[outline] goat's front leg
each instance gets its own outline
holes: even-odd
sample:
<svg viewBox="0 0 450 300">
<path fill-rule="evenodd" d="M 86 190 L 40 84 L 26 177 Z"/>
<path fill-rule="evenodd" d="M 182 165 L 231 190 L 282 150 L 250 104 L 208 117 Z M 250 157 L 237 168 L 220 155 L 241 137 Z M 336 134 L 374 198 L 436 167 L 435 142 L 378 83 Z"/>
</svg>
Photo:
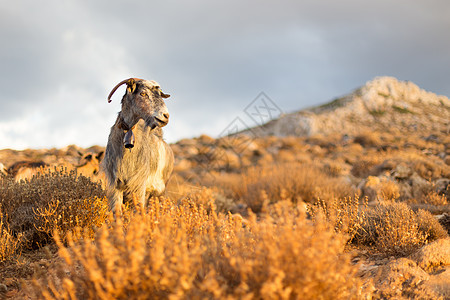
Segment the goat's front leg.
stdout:
<svg viewBox="0 0 450 300">
<path fill-rule="evenodd" d="M 115 188 L 110 187 L 107 191 L 108 204 L 110 211 L 114 211 L 114 214 L 118 213 L 119 215 L 122 211 L 123 197 L 123 191 Z"/>
<path fill-rule="evenodd" d="M 145 186 L 135 193 L 136 197 L 136 201 L 135 205 L 139 205 L 143 207 L 146 207 L 147 203 L 146 204 L 145 190 Z"/>
</svg>

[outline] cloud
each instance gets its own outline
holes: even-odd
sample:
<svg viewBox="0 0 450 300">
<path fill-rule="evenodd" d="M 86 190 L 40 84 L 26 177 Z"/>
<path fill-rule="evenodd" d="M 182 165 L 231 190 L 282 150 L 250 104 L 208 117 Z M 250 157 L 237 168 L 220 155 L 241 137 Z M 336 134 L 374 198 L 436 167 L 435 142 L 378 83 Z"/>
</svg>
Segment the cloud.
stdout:
<svg viewBox="0 0 450 300">
<path fill-rule="evenodd" d="M 167 102 L 172 122 L 164 129 L 169 142 L 203 133 L 217 136 L 262 90 L 287 112 L 321 103 L 349 92 L 376 76 L 389 75 L 414 82 L 423 88 L 441 94 L 450 95 L 450 87 L 446 81 L 450 76 L 450 41 L 447 37 L 450 26 L 450 1 L 379 1 L 363 2 L 354 0 L 332 1 L 240 1 L 214 2 L 203 0 L 185 2 L 170 0 L 162 2 L 138 1 L 36 1 L 27 0 L 0 4 L 0 38 L 5 41 L 0 49 L 0 90 L 0 148 L 63 146 L 72 143 L 83 145 L 105 144 L 109 130 L 119 110 L 122 90 L 115 95 L 112 104 L 107 104 L 105 97 L 116 83 L 131 76 L 157 80 L 172 97 Z"/>
</svg>

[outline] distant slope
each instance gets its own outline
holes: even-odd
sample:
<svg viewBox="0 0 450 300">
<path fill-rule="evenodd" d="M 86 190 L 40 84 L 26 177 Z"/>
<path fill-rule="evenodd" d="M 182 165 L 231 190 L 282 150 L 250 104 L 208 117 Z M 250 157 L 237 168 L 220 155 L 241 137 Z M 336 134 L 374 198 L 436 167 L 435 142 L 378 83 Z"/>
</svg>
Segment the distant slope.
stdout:
<svg viewBox="0 0 450 300">
<path fill-rule="evenodd" d="M 352 93 L 324 105 L 284 115 L 261 126 L 241 132 L 258 136 L 266 136 L 270 135 L 281 136 L 307 136 L 315 134 L 324 134 L 337 133 L 356 134 L 363 131 L 372 130 L 388 131 L 394 133 L 409 132 L 407 133 L 430 134 L 435 132 L 446 133 L 450 131 L 450 100 L 446 97 L 437 95 L 419 88 L 418 86 L 411 82 L 400 81 L 392 77 L 377 77 Z"/>
</svg>

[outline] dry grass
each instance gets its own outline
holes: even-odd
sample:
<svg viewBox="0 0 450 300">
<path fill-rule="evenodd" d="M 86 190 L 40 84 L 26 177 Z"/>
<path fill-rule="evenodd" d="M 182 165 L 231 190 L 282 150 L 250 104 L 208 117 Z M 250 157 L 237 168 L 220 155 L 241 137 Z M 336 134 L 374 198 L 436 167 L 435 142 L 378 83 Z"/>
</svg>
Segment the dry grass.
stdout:
<svg viewBox="0 0 450 300">
<path fill-rule="evenodd" d="M 356 275 L 357 267 L 350 264 L 350 255 L 343 253 L 346 240 L 325 223 L 312 223 L 306 219 L 305 213 L 285 201 L 274 206 L 272 213 L 260 216 L 252 215 L 245 222 L 238 216 L 217 215 L 212 207 L 208 215 L 206 208 L 187 199 L 179 205 L 168 199 L 154 199 L 147 211 L 132 215 L 127 223 L 120 219 L 109 227 L 102 227 L 93 242 L 89 239 L 75 241 L 70 239 L 67 247 L 57 240 L 60 248 L 59 252 L 64 261 L 55 273 L 34 281 L 35 296 L 41 299 L 146 299 L 150 297 L 156 299 L 307 299 L 360 299 L 363 285 Z"/>
<path fill-rule="evenodd" d="M 6 224 L 13 236 L 21 236 L 25 245 L 30 248 L 41 247 L 50 241 L 54 230 L 58 230 L 63 237 L 77 226 L 89 229 L 92 235 L 96 227 L 101 225 L 106 218 L 107 205 L 104 196 L 104 192 L 99 184 L 92 182 L 89 178 L 77 175 L 74 171 L 68 172 L 62 169 L 39 174 L 28 180 L 16 182 L 10 176 L 0 179 L 0 207 L 2 215 L 2 221 Z"/>
<path fill-rule="evenodd" d="M 440 205 L 444 206 L 448 205 L 448 201 L 446 195 L 437 193 L 436 191 L 430 191 L 424 198 L 423 202 L 426 204 L 428 204 L 440 206 Z"/>
<path fill-rule="evenodd" d="M 194 141 L 188 140 L 175 145 L 179 165 L 167 189 L 168 198 L 152 199 L 148 208 L 125 207 L 123 216 L 108 219 L 102 187 L 86 177 L 58 170 L 18 183 L 5 177 L 0 180 L 0 285 L 18 289 L 19 279 L 34 275 L 34 288 L 28 280 L 25 298 L 52 299 L 140 299 L 145 298 L 168 299 L 359 299 L 367 297 L 365 287 L 372 285 L 366 277 L 363 283 L 356 273 L 357 266 L 350 262 L 350 254 L 385 262 L 411 253 L 434 240 L 445 238 L 448 234 L 430 212 L 419 208 L 433 209 L 441 214 L 447 210 L 449 197 L 447 179 L 450 173 L 442 152 L 448 151 L 441 142 L 429 139 L 387 135 L 383 133 L 365 133 L 356 137 L 337 135 L 332 137 L 288 138 L 269 137 L 252 140 L 242 149 L 240 140 L 201 138 Z M 210 159 L 205 162 L 198 159 L 204 148 L 209 151 L 217 149 L 232 152 L 237 150 L 238 161 Z M 396 295 L 387 284 L 371 295 L 376 299 L 386 295 Z M 59 248 L 59 253 L 44 259 L 45 243 L 51 249 Z M 359 190 L 371 199 L 358 199 Z"/>
<path fill-rule="evenodd" d="M 427 237 L 427 242 L 433 241 L 439 239 L 448 237 L 447 231 L 443 227 L 439 222 L 430 212 L 425 210 L 419 209 L 416 213 L 416 219 L 419 227 L 418 228 L 420 232 L 424 233 Z"/>
<path fill-rule="evenodd" d="M 343 199 L 335 199 L 327 203 L 327 202 L 321 200 L 317 201 L 314 205 L 308 206 L 308 210 L 313 220 L 321 219 L 323 216 L 330 225 L 334 227 L 335 231 L 340 233 L 346 235 L 348 239 L 348 243 L 352 243 L 354 241 L 365 237 L 366 233 L 364 230 L 364 225 L 367 219 L 367 213 L 368 209 L 367 198 L 362 201 L 356 196 L 354 197 L 347 197 Z"/>
<path fill-rule="evenodd" d="M 430 213 L 420 210 L 416 213 L 405 203 L 388 201 L 385 201 L 370 209 L 365 213 L 361 223 L 360 221 L 361 229 L 355 236 L 355 243 L 360 244 L 372 245 L 378 252 L 386 256 L 403 256 L 408 255 L 427 243 L 436 239 L 443 238 L 447 236 L 446 232 L 439 223 Z"/>
<path fill-rule="evenodd" d="M 384 201 L 374 207 L 368 207 L 367 200 L 362 202 L 357 197 L 353 198 L 349 197 L 342 200 L 337 200 L 327 203 L 320 201 L 309 207 L 309 211 L 314 221 L 315 220 L 324 216 L 329 223 L 338 232 L 344 234 L 348 237 L 348 243 L 352 243 L 356 245 L 365 245 L 372 246 L 377 253 L 387 257 L 392 256 L 403 256 L 408 255 L 422 246 L 432 241 L 443 238 L 448 236 L 446 231 L 433 216 L 430 212 L 420 209 L 416 212 L 412 211 L 410 207 L 404 203 L 389 201 Z"/>
<path fill-rule="evenodd" d="M 341 199 L 354 193 L 354 190 L 340 178 L 336 178 L 326 173 L 316 166 L 310 164 L 290 163 L 288 164 L 279 164 L 268 166 L 254 167 L 250 168 L 242 174 L 217 180 L 217 184 L 231 191 L 233 198 L 242 200 L 255 212 L 260 212 L 264 205 L 276 202 L 282 200 L 289 200 L 294 203 L 303 202 L 307 202 L 312 203 L 320 199 L 324 201 L 331 201 L 337 198 Z"/>
<path fill-rule="evenodd" d="M 22 249 L 23 243 L 23 239 L 21 234 L 14 236 L 8 226 L 3 220 L 3 216 L 0 209 L 0 262 L 5 260 L 20 253 Z"/>
<path fill-rule="evenodd" d="M 415 213 L 406 205 L 408 204 L 391 202 L 392 203 L 381 203 L 374 211 L 375 215 L 373 219 L 376 235 L 375 246 L 377 250 L 389 255 L 406 255 L 410 253 L 426 243 L 427 235 L 419 230 L 419 226 Z"/>
<path fill-rule="evenodd" d="M 358 135 L 354 138 L 354 142 L 359 144 L 364 147 L 375 147 L 380 146 L 381 142 L 380 135 L 378 132 L 371 131 L 367 131 Z"/>
</svg>

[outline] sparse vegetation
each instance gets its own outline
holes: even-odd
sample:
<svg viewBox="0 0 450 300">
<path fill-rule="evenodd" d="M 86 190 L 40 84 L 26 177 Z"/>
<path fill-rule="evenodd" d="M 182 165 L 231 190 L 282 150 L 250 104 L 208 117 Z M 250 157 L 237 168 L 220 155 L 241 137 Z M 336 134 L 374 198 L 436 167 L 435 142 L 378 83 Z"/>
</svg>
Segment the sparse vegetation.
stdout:
<svg viewBox="0 0 450 300">
<path fill-rule="evenodd" d="M 207 161 L 198 158 L 201 149 L 235 151 L 229 140 L 216 140 L 205 136 L 173 145 L 176 159 L 175 171 L 164 198 L 152 198 L 147 210 L 132 205 L 124 207 L 124 215 L 115 219 L 109 214 L 101 185 L 75 172 L 55 169 L 18 183 L 9 177 L 0 178 L 0 282 L 7 288 L 7 298 L 72 299 L 135 299 L 150 295 L 154 298 L 229 299 L 309 299 L 314 298 L 341 299 L 381 299 L 390 295 L 412 295 L 426 299 L 436 296 L 430 290 L 403 280 L 401 285 L 382 284 L 383 273 L 397 268 L 396 259 L 406 259 L 432 242 L 448 239 L 448 233 L 435 217 L 448 212 L 450 170 L 443 154 L 446 150 L 441 143 L 447 139 L 440 134 L 428 139 L 377 132 L 363 132 L 355 136 L 334 135 L 326 136 L 246 139 L 244 148 L 238 137 L 231 139 L 240 149 L 232 164 L 221 156 L 210 156 Z M 424 273 L 423 282 L 442 271 L 430 271 L 414 266 Z M 366 267 L 380 268 L 380 272 L 360 273 Z M 393 290 L 403 285 L 403 294 Z M 52 151 L 58 155 L 68 155 L 63 151 Z M 355 260 L 362 260 L 362 265 L 355 264 Z"/>
<path fill-rule="evenodd" d="M 327 174 L 313 165 L 294 163 L 288 164 L 280 164 L 258 167 L 252 167 L 239 176 L 233 176 L 232 181 L 229 177 L 222 180 L 218 177 L 217 184 L 231 193 L 230 196 L 243 201 L 255 212 L 260 212 L 263 206 L 272 203 L 282 200 L 289 200 L 295 203 L 304 202 L 313 203 L 320 199 L 326 201 L 330 201 L 336 198 L 344 199 L 343 198 L 354 193 L 351 187 L 339 178 L 336 178 Z"/>
<path fill-rule="evenodd" d="M 319 295 L 323 299 L 359 299 L 364 292 L 361 281 L 356 275 L 357 267 L 351 264 L 349 254 L 342 253 L 346 239 L 323 222 L 314 224 L 307 220 L 305 212 L 286 202 L 276 203 L 271 214 L 251 215 L 245 222 L 238 216 L 216 214 L 213 208 L 208 214 L 206 208 L 188 199 L 179 205 L 168 199 L 153 199 L 148 210 L 133 215 L 127 223 L 120 218 L 110 226 L 103 227 L 98 233 L 93 244 L 90 239 L 79 241 L 70 240 L 67 247 L 57 240 L 59 244 L 59 254 L 64 260 L 53 275 L 34 280 L 34 290 L 38 298 L 51 299 L 69 298 L 74 299 L 124 299 L 157 298 L 220 299 L 227 298 L 238 299 L 249 298 L 274 299 L 278 298 L 311 299 Z"/>
<path fill-rule="evenodd" d="M 376 117 L 380 117 L 386 114 L 386 110 L 370 110 L 369 112 L 372 116 Z"/>
<path fill-rule="evenodd" d="M 393 108 L 395 112 L 396 111 L 403 114 L 412 114 L 414 113 L 407 108 L 394 105 L 391 107 Z"/>
<path fill-rule="evenodd" d="M 427 233 L 420 230 L 417 216 L 405 203 L 387 202 L 382 202 L 369 212 L 364 223 L 364 234 L 362 236 L 366 243 L 371 244 L 381 253 L 385 255 L 408 255 L 426 243 L 428 237 Z"/>
<path fill-rule="evenodd" d="M 0 262 L 1 262 L 21 252 L 22 248 L 23 241 L 22 234 L 17 234 L 15 237 L 10 230 L 8 225 L 3 221 L 3 215 L 0 210 Z"/>
<path fill-rule="evenodd" d="M 62 169 L 41 173 L 28 180 L 17 182 L 11 177 L 0 178 L 0 210 L 2 214 L 2 220 L 7 228 L 5 232 L 9 232 L 22 240 L 22 244 L 29 248 L 42 247 L 50 241 L 55 230 L 64 238 L 68 232 L 72 232 L 77 227 L 83 227 L 93 235 L 96 227 L 102 225 L 106 217 L 106 208 L 104 196 L 104 192 L 98 183 L 94 183 L 87 177 L 77 175 L 75 171 L 67 171 Z"/>
</svg>

